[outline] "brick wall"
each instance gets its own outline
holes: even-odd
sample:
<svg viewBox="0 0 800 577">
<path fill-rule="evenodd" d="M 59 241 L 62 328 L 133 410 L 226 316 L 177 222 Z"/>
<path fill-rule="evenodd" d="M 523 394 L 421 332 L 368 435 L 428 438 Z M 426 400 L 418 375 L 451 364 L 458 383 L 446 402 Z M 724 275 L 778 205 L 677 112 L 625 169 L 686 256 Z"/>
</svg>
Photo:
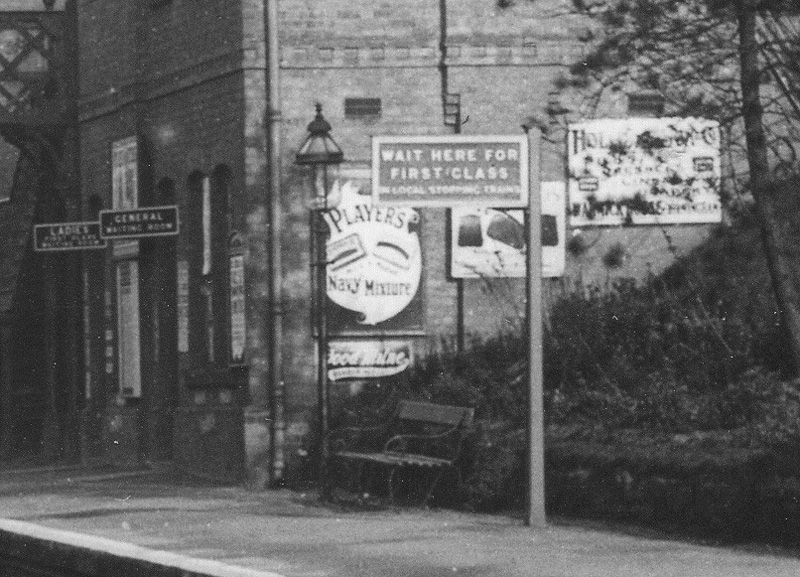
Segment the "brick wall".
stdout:
<svg viewBox="0 0 800 577">
<path fill-rule="evenodd" d="M 454 132 L 443 120 L 441 90 L 461 95 L 463 134 L 520 134 L 522 123 L 544 112 L 556 77 L 582 54 L 583 21 L 562 15 L 564 1 L 554 0 L 521 1 L 503 10 L 492 0 L 405 0 L 401 2 L 353 0 L 279 0 L 280 30 L 282 153 L 281 233 L 284 317 L 282 361 L 287 390 L 288 448 L 300 444 L 315 403 L 315 353 L 310 333 L 308 174 L 292 163 L 319 101 L 349 162 L 366 164 L 370 158 L 370 136 L 400 134 L 436 135 Z M 110 142 L 138 132 L 151 153 L 150 184 L 166 177 L 176 182 L 180 199 L 191 171 L 210 172 L 221 163 L 232 169 L 232 228 L 246 232 L 248 241 L 248 348 L 250 365 L 249 398 L 259 411 L 268 407 L 266 346 L 269 338 L 266 272 L 268 257 L 268 198 L 266 194 L 266 166 L 263 1 L 215 2 L 208 0 L 173 0 L 156 7 L 124 0 L 80 1 L 82 169 L 84 195 L 99 195 L 110 206 Z M 455 333 L 456 286 L 446 278 L 444 209 L 423 211 L 424 306 L 428 340 L 432 342 Z M 466 332 L 492 333 L 518 321 L 524 308 L 523 282 L 503 279 L 491 282 L 465 280 Z M 605 279 L 607 272 L 597 266 L 602 251 L 621 239 L 640 252 L 615 274 L 638 273 L 665 251 L 660 230 L 599 232 L 594 248 L 580 259 L 568 259 L 568 275 Z M 563 138 L 553 133 L 543 149 L 543 178 L 550 181 L 564 178 Z M 382 111 L 379 117 L 350 118 L 344 114 L 345 98 L 380 98 Z M 443 84 L 442 64 L 446 64 L 447 87 Z M 182 237 L 181 250 L 192 240 Z"/>
<path fill-rule="evenodd" d="M 438 28 L 438 0 L 407 0 L 403 2 L 352 0 L 327 0 L 323 2 L 312 0 L 289 1 L 281 0 L 279 4 L 281 27 L 281 42 L 284 46 L 310 44 L 326 45 L 330 43 L 359 47 L 372 44 L 378 45 L 393 44 L 408 46 L 435 45 Z"/>
<path fill-rule="evenodd" d="M 454 129 L 443 124 L 440 28 L 447 23 L 448 92 L 461 94 L 463 134 L 518 134 L 527 117 L 543 111 L 554 77 L 581 52 L 573 22 L 550 23 L 541 17 L 560 2 L 521 3 L 508 11 L 499 10 L 491 0 L 447 1 L 447 15 L 441 15 L 439 0 L 415 0 L 401 3 L 331 0 L 324 2 L 280 1 L 285 180 L 283 238 L 286 311 L 285 321 L 284 372 L 288 385 L 289 445 L 299 444 L 315 404 L 315 353 L 309 329 L 308 207 L 305 203 L 310 183 L 291 162 L 304 137 L 318 100 L 348 161 L 369 163 L 371 136 L 401 134 L 431 135 L 452 133 Z M 453 337 L 456 330 L 456 284 L 446 278 L 445 230 L 446 212 L 443 208 L 423 210 L 424 307 L 428 341 L 417 341 L 419 352 L 442 337 Z M 492 333 L 520 320 L 524 283 L 504 280 L 489 288 L 483 281 L 465 281 L 465 319 L 467 332 Z M 350 97 L 381 99 L 381 117 L 355 119 L 344 116 L 344 100 Z M 545 176 L 551 179 L 563 175 L 563 162 L 557 150 L 546 151 Z"/>
<path fill-rule="evenodd" d="M 258 131 L 263 128 L 263 25 L 252 22 L 262 3 L 252 0 L 237 2 L 200 2 L 173 0 L 153 9 L 148 2 L 106 1 L 80 4 L 81 71 L 81 128 L 83 193 L 86 200 L 97 194 L 106 209 L 111 207 L 111 145 L 114 140 L 137 134 L 140 141 L 140 204 L 152 203 L 154 185 L 165 178 L 174 181 L 184 227 L 189 204 L 198 200 L 186 197 L 188 176 L 196 170 L 208 174 L 224 164 L 232 173 L 230 229 L 244 232 L 251 200 L 258 197 L 263 205 L 263 135 L 256 147 L 261 153 L 253 167 L 244 143 L 258 139 Z M 158 299 L 158 288 L 146 279 L 155 245 L 141 244 L 142 290 L 142 370 L 145 398 L 132 404 L 144 410 L 135 433 L 149 446 L 137 446 L 138 438 L 118 461 L 155 451 L 153 443 L 170 444 L 169 434 L 160 434 L 158 440 L 149 432 L 163 426 L 169 417 L 158 413 L 172 393 L 167 390 L 153 390 L 153 386 L 175 386 L 148 383 L 156 371 L 151 365 L 152 302 Z M 230 424 L 231 403 L 238 400 L 214 391 L 202 396 L 203 410 L 178 412 L 179 418 L 201 419 L 218 425 L 204 431 L 202 442 L 209 446 L 226 445 L 234 456 L 243 442 L 239 424 Z M 109 287 L 110 304 L 94 301 L 90 314 L 98 340 L 92 344 L 94 349 L 115 346 L 114 338 L 105 342 L 106 329 L 114 337 L 115 309 L 110 250 L 105 263 L 92 273 L 93 287 Z M 107 373 L 103 364 L 92 366 L 92 382 L 102 383 L 104 395 L 98 395 L 110 420 L 124 408 L 115 407 L 116 373 Z M 176 446 L 178 460 L 191 460 L 202 447 L 190 446 L 179 439 Z M 178 259 L 185 259 L 189 247 L 197 241 L 183 229 L 178 241 Z M 190 391 L 180 388 L 178 404 L 191 406 L 196 400 Z M 242 405 L 250 398 L 244 386 L 237 394 Z M 249 19 L 245 25 L 243 13 L 246 6 Z M 195 421 L 177 426 L 196 427 Z"/>
</svg>

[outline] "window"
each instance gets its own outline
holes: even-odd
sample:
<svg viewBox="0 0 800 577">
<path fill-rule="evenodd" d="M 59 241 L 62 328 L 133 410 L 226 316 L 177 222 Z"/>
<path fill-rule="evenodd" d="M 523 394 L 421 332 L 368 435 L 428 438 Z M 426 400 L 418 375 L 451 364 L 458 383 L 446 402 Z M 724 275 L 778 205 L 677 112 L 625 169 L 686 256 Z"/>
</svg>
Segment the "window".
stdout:
<svg viewBox="0 0 800 577">
<path fill-rule="evenodd" d="M 345 98 L 345 118 L 377 118 L 381 116 L 382 108 L 382 103 L 380 98 Z"/>
<path fill-rule="evenodd" d="M 124 210 L 138 207 L 137 147 L 136 137 L 132 137 L 112 143 L 112 205 L 114 210 Z"/>
<path fill-rule="evenodd" d="M 189 236 L 195 243 L 190 250 L 189 281 L 190 299 L 190 332 L 191 350 L 195 352 L 194 361 L 199 364 L 222 364 L 228 362 L 226 339 L 228 324 L 227 304 L 229 267 L 227 249 L 229 229 L 228 203 L 230 172 L 226 167 L 219 167 L 210 175 L 195 173 L 189 179 Z"/>
</svg>

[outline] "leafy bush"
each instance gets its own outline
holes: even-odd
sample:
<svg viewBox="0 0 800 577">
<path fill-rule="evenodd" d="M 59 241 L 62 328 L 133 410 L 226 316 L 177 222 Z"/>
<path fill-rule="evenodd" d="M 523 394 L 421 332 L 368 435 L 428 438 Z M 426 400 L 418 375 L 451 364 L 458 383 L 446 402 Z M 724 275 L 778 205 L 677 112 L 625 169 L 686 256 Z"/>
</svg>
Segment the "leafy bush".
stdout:
<svg viewBox="0 0 800 577">
<path fill-rule="evenodd" d="M 720 228 L 706 244 L 678 262 L 664 274 L 641 285 L 622 279 L 606 290 L 582 286 L 551 303 L 544 333 L 544 401 L 549 440 L 580 439 L 589 442 L 620 442 L 619 432 L 637 430 L 653 437 L 725 433 L 725 441 L 738 445 L 782 448 L 800 445 L 800 395 L 795 382 L 785 382 L 785 374 L 793 369 L 782 351 L 780 330 L 754 223 L 744 212 L 734 227 Z M 337 398 L 332 426 L 386 422 L 399 398 L 474 407 L 476 412 L 475 432 L 468 442 L 461 468 L 464 492 L 456 498 L 472 508 L 493 509 L 522 504 L 527 405 L 526 336 L 512 332 L 484 340 L 474 340 L 463 354 L 446 343 L 404 375 L 367 385 L 359 395 Z"/>
</svg>

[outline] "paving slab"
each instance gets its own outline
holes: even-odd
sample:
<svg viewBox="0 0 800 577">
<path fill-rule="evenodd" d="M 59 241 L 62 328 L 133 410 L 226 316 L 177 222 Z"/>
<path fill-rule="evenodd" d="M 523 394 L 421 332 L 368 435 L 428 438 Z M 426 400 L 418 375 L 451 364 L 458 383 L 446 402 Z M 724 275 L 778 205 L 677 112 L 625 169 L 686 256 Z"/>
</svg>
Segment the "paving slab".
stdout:
<svg viewBox="0 0 800 577">
<path fill-rule="evenodd" d="M 626 532 L 595 524 L 553 519 L 545 528 L 531 529 L 514 516 L 478 514 L 448 510 L 392 509 L 361 510 L 321 504 L 315 494 L 285 490 L 249 491 L 240 487 L 221 487 L 187 483 L 168 473 L 95 474 L 66 469 L 51 473 L 0 474 L 0 531 L 38 532 L 55 541 L 62 539 L 124 555 L 150 555 L 203 569 L 210 575 L 255 575 L 291 577 L 431 577 L 457 576 L 548 577 L 791 577 L 800 576 L 800 557 L 790 551 L 758 547 L 723 546 L 684 541 L 641 530 Z"/>
</svg>

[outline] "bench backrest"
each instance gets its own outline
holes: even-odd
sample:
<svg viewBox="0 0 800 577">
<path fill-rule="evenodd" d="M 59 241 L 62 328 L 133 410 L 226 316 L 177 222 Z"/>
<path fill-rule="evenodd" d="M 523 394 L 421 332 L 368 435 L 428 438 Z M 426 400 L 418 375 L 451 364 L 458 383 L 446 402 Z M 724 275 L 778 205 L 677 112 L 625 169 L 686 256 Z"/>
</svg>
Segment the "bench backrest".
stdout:
<svg viewBox="0 0 800 577">
<path fill-rule="evenodd" d="M 401 401 L 398 406 L 397 413 L 397 418 L 401 420 L 442 425 L 469 427 L 472 421 L 474 413 L 474 409 L 470 408 L 411 401 Z"/>
<path fill-rule="evenodd" d="M 402 452 L 412 453 L 447 459 L 455 459 L 460 451 L 462 442 L 473 420 L 474 409 L 470 408 L 436 404 L 414 401 L 400 401 L 390 431 L 390 435 L 411 435 L 415 437 L 404 443 Z"/>
</svg>

